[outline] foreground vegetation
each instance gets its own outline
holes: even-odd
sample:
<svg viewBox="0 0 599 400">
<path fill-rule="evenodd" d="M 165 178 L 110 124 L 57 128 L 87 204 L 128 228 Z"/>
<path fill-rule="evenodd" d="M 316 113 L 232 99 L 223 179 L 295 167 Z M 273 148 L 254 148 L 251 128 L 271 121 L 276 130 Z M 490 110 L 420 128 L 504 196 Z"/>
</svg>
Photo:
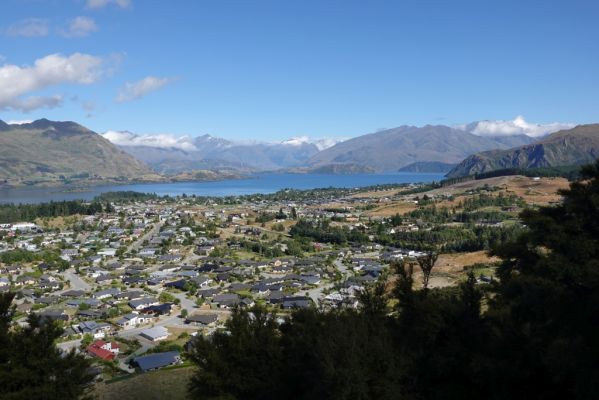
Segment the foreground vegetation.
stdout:
<svg viewBox="0 0 599 400">
<path fill-rule="evenodd" d="M 362 294 L 360 310 L 345 309 L 324 312 L 314 309 L 298 310 L 281 325 L 264 310 L 235 311 L 224 332 L 218 332 L 210 339 L 198 338 L 191 356 L 198 368 L 190 386 L 194 398 L 209 399 L 233 398 L 256 399 L 287 398 L 383 399 L 388 398 L 425 399 L 481 398 L 502 399 L 589 399 L 599 397 L 599 321 L 596 314 L 599 304 L 599 163 L 582 169 L 583 180 L 572 184 L 570 190 L 564 191 L 563 205 L 524 211 L 521 216 L 528 229 L 493 251 L 503 259 L 498 271 L 500 281 L 486 286 L 477 286 L 473 274 L 460 288 L 414 290 L 412 265 L 396 264 L 397 281 L 390 294 L 382 281 Z"/>
</svg>

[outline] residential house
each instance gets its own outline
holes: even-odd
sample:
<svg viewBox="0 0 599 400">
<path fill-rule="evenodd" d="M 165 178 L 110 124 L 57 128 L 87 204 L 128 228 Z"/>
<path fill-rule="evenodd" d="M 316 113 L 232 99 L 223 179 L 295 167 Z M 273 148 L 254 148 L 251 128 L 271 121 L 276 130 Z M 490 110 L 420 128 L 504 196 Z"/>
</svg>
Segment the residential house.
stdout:
<svg viewBox="0 0 599 400">
<path fill-rule="evenodd" d="M 87 347 L 87 351 L 90 355 L 109 361 L 113 360 L 119 353 L 119 347 L 118 343 L 112 342 L 105 342 L 101 340 L 97 340 L 91 344 Z"/>
</svg>

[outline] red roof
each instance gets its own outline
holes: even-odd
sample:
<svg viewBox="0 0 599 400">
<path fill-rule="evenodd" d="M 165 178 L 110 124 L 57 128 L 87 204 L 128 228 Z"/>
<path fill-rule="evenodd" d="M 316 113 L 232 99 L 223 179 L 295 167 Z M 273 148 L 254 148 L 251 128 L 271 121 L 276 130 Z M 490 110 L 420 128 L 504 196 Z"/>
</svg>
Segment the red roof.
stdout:
<svg viewBox="0 0 599 400">
<path fill-rule="evenodd" d="M 89 345 L 87 348 L 88 353 L 105 360 L 113 360 L 116 355 L 112 352 L 101 347 L 107 343 L 101 340 L 97 340 L 97 341 Z M 111 346 L 114 349 L 118 349 L 118 344 L 113 342 L 112 341 Z"/>
</svg>

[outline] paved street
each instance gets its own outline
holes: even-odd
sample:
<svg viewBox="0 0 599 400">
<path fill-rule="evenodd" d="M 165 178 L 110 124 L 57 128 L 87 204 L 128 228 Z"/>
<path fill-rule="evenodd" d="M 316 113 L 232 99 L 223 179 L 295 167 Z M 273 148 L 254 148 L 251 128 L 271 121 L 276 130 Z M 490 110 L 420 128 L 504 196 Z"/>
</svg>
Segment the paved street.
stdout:
<svg viewBox="0 0 599 400">
<path fill-rule="evenodd" d="M 77 274 L 73 268 L 71 268 L 64 271 L 62 275 L 64 279 L 70 281 L 70 288 L 64 290 L 63 292 L 67 290 L 76 290 L 91 291 L 91 286 L 86 282 Z"/>
</svg>

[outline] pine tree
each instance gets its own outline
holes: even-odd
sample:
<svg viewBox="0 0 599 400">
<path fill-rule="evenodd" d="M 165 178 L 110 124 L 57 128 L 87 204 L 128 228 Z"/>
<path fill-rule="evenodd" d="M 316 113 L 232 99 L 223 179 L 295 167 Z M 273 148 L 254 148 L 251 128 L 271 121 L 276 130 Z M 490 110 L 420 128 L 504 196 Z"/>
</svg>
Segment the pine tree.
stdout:
<svg viewBox="0 0 599 400">
<path fill-rule="evenodd" d="M 55 340 L 62 334 L 62 330 L 55 322 L 43 321 L 32 314 L 28 319 L 28 327 L 22 328 L 12 327 L 11 320 L 14 310 L 10 305 L 15 294 L 9 293 L 0 295 L 0 397 L 4 400 L 34 400 L 39 399 L 50 400 L 54 399 L 58 400 L 77 399 L 84 393 L 87 386 L 93 378 L 89 373 L 89 361 L 73 351 L 63 354 L 55 345 Z"/>
</svg>

